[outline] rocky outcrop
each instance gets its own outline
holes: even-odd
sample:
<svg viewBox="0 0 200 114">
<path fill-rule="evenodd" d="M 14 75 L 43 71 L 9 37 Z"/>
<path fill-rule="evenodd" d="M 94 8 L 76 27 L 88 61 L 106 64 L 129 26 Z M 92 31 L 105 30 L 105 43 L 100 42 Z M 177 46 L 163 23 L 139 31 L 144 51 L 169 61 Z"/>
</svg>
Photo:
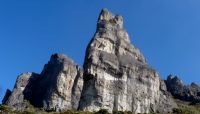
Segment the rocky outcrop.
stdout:
<svg viewBox="0 0 200 114">
<path fill-rule="evenodd" d="M 8 92 L 4 99 L 3 103 L 12 107 L 16 110 L 23 110 L 26 106 L 27 105 L 26 101 L 27 101 L 36 107 L 42 108 L 47 111 L 62 111 L 70 109 L 77 109 L 82 89 L 83 83 L 82 75 L 83 73 L 79 66 L 77 65 L 70 59 L 64 55 L 60 54 L 54 54 L 53 56 L 52 54 L 50 61 L 45 65 L 43 70 L 41 74 L 29 73 L 25 73 L 21 75 L 18 77 L 14 88 L 11 94 Z"/>
<path fill-rule="evenodd" d="M 98 20 L 96 33 L 87 47 L 85 59 L 83 67 L 84 71 L 69 58 L 61 54 L 56 54 L 52 55 L 50 61 L 45 65 L 41 74 L 31 73 L 24 73 L 18 77 L 14 88 L 12 92 L 8 90 L 3 101 L 4 104 L 11 106 L 16 110 L 22 110 L 26 107 L 28 102 L 34 106 L 49 111 L 55 111 L 60 112 L 70 109 L 75 109 L 91 111 L 96 111 L 100 109 L 108 109 L 111 113 L 113 110 L 126 111 L 131 111 L 135 113 L 140 113 L 159 112 L 164 113 L 171 112 L 176 105 L 167 89 L 165 82 L 160 80 L 158 73 L 148 65 L 148 64 L 142 53 L 133 45 L 132 45 L 129 37 L 123 26 L 123 20 L 122 16 L 114 15 L 107 10 L 103 8 Z"/>
<path fill-rule="evenodd" d="M 200 86 L 195 83 L 194 82 L 189 85 L 184 85 L 184 84 L 181 79 L 180 80 L 177 76 L 169 75 L 166 81 L 166 83 L 168 91 L 170 91 L 172 95 L 176 98 L 184 101 L 188 101 L 194 104 L 196 103 L 200 103 Z"/>
<path fill-rule="evenodd" d="M 45 65 L 40 77 L 38 84 L 37 82 L 38 87 L 36 88 L 38 88 L 35 92 L 35 98 L 32 103 L 36 105 L 37 107 L 41 107 L 48 111 L 62 111 L 70 109 L 77 109 L 82 89 L 83 83 L 82 75 L 83 73 L 79 66 L 75 64 L 72 60 L 61 54 L 54 54 L 53 56 L 52 54 L 50 61 Z"/>
<path fill-rule="evenodd" d="M 96 111 L 103 108 L 107 109 L 111 112 L 112 110 L 131 111 L 138 113 L 161 112 L 170 112 L 176 105 L 171 98 L 166 89 L 165 84 L 161 83 L 158 73 L 148 65 L 144 57 L 140 51 L 131 44 L 129 37 L 127 33 L 123 27 L 123 18 L 118 15 L 114 15 L 107 10 L 103 9 L 99 17 L 97 25 L 97 30 L 93 38 L 87 47 L 84 65 L 84 85 L 80 102 L 79 109 L 82 110 Z"/>
<path fill-rule="evenodd" d="M 39 74 L 27 72 L 28 73 L 24 73 L 20 75 L 19 75 L 17 79 L 13 90 L 11 94 L 11 91 L 9 90 L 7 90 L 6 94 L 3 100 L 3 104 L 9 105 L 10 106 L 14 108 L 14 110 L 23 110 L 26 106 L 26 100 L 28 100 L 32 98 L 32 94 L 35 92 L 31 91 L 35 88 L 36 84 L 35 84 L 39 76 Z"/>
</svg>

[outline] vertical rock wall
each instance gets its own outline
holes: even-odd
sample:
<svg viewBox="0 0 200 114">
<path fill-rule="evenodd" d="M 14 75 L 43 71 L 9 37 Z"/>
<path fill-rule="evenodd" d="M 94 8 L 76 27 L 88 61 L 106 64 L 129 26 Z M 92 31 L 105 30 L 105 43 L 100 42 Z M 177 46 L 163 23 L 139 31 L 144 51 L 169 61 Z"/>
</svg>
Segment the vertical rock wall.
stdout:
<svg viewBox="0 0 200 114">
<path fill-rule="evenodd" d="M 149 67 L 144 57 L 139 50 L 132 45 L 130 41 L 129 37 L 127 33 L 123 27 L 123 21 L 122 17 L 118 15 L 114 15 L 107 10 L 103 9 L 99 17 L 97 25 L 97 30 L 94 37 L 90 43 L 87 48 L 84 66 L 84 85 L 81 99 L 79 107 L 82 110 L 96 111 L 103 108 L 107 109 L 111 112 L 113 110 L 132 111 L 138 113 L 161 112 L 159 111 L 170 112 L 175 105 L 174 104 L 169 95 L 165 95 L 160 89 L 161 85 L 159 76 L 156 71 Z M 164 105 L 165 108 L 161 109 L 161 105 Z"/>
<path fill-rule="evenodd" d="M 77 109 L 78 107 L 79 102 L 83 84 L 83 77 L 82 79 L 83 72 L 78 65 L 77 65 L 70 59 L 64 55 L 60 54 L 54 54 L 53 56 L 52 54 L 50 61 L 45 65 L 43 70 L 41 74 L 29 73 L 25 73 L 19 76 L 16 82 L 16 84 L 11 94 L 10 95 L 6 95 L 4 99 L 5 99 L 3 103 L 12 107 L 16 110 L 24 110 L 27 104 L 27 101 L 34 106 L 40 108 L 42 108 L 47 111 L 63 111 L 71 109 Z"/>
<path fill-rule="evenodd" d="M 41 108 L 47 111 L 54 111 L 61 112 L 67 110 L 75 109 L 92 111 L 96 111 L 100 109 L 108 109 L 111 113 L 113 110 L 126 111 L 131 111 L 137 113 L 159 112 L 164 113 L 171 112 L 176 105 L 166 88 L 165 82 L 160 80 L 158 73 L 147 64 L 146 60 L 140 51 L 132 45 L 129 37 L 123 26 L 123 20 L 122 16 L 114 15 L 107 10 L 103 8 L 98 20 L 96 33 L 87 48 L 84 64 L 84 71 L 70 59 L 64 55 L 60 54 L 56 54 L 52 55 L 50 61 L 45 65 L 41 74 L 29 73 L 25 73 L 18 77 L 14 89 L 11 91 L 8 90 L 3 101 L 4 104 L 11 106 L 16 110 L 24 110 L 27 101 L 36 107 Z"/>
</svg>

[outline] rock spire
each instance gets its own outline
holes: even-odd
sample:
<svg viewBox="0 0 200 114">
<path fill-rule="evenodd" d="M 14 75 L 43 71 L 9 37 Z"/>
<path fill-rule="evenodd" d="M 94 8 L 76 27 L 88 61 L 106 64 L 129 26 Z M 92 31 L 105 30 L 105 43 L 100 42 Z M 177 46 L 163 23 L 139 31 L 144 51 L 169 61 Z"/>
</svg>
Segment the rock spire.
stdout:
<svg viewBox="0 0 200 114">
<path fill-rule="evenodd" d="M 112 14 L 107 9 L 103 9 L 100 14 L 97 23 L 97 28 L 94 36 L 91 40 L 87 47 L 83 69 L 66 56 L 62 54 L 53 54 L 47 64 L 45 64 L 41 74 L 31 73 L 24 73 L 19 76 L 12 91 L 8 90 L 2 103 L 12 107 L 16 110 L 24 110 L 27 106 L 27 102 L 36 107 L 41 108 L 47 111 L 55 111 L 60 112 L 73 109 L 78 110 L 96 111 L 100 109 L 107 109 L 110 113 L 114 110 L 123 111 L 131 111 L 135 113 L 146 113 L 155 112 L 166 113 L 171 112 L 176 105 L 167 89 L 165 82 L 161 80 L 159 74 L 152 68 L 148 64 L 144 56 L 131 42 L 128 34 L 123 27 L 123 20 L 122 16 Z M 196 87 L 196 85 L 192 83 L 191 87 Z M 171 77 L 167 82 L 171 83 Z"/>
<path fill-rule="evenodd" d="M 141 52 L 132 44 L 131 45 L 130 39 L 126 31 L 124 29 L 122 16 L 114 15 L 106 9 L 103 9 L 100 14 L 98 21 L 97 31 L 88 46 L 86 52 L 84 67 L 84 85 L 79 105 L 79 109 L 82 110 L 96 111 L 100 109 L 108 109 L 111 113 L 113 110 L 132 111 L 138 113 L 161 112 L 170 112 L 176 105 L 173 101 L 170 96 L 167 92 L 165 84 L 160 80 L 158 73 L 147 64 L 146 60 Z"/>
</svg>

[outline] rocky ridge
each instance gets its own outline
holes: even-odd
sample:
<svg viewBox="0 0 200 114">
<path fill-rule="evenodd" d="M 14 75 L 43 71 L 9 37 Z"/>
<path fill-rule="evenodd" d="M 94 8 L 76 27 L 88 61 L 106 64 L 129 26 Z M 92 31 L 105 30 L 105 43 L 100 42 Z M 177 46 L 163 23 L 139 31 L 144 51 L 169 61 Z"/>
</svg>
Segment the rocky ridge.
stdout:
<svg viewBox="0 0 200 114">
<path fill-rule="evenodd" d="M 187 100 L 198 101 L 199 90 L 199 86 L 195 84 L 186 87 L 176 78 L 170 77 L 163 82 L 157 72 L 149 66 L 143 54 L 132 44 L 128 35 L 123 26 L 123 20 L 122 16 L 113 14 L 106 9 L 103 9 L 100 14 L 98 19 L 96 32 L 87 47 L 83 69 L 66 56 L 62 54 L 53 54 L 50 59 L 50 60 L 44 67 L 40 74 L 30 72 L 21 74 L 17 79 L 13 91 L 7 90 L 7 91 L 2 103 L 10 106 L 17 110 L 23 110 L 26 106 L 28 102 L 34 106 L 47 111 L 53 111 L 60 112 L 73 109 L 77 110 L 96 111 L 100 109 L 107 109 L 110 113 L 114 110 L 125 111 L 131 111 L 137 113 L 143 113 L 158 112 L 165 113 L 172 112 L 172 109 L 177 107 L 171 95 L 177 96 L 181 99 L 188 98 Z M 185 92 L 190 92 L 189 97 Z"/>
<path fill-rule="evenodd" d="M 47 111 L 64 111 L 70 109 L 77 109 L 82 89 L 83 83 L 83 77 L 82 79 L 83 72 L 79 66 L 74 63 L 71 59 L 62 54 L 54 54 L 53 56 L 52 54 L 50 61 L 45 65 L 43 70 L 41 74 L 31 73 L 24 73 L 19 76 L 18 77 L 16 83 L 12 92 L 11 93 L 8 89 L 4 98 L 3 103 L 8 105 L 12 107 L 16 110 L 22 110 L 26 107 L 27 101 L 36 107 L 41 108 Z"/>
<path fill-rule="evenodd" d="M 170 91 L 173 96 L 177 99 L 179 99 L 183 101 L 187 101 L 191 103 L 192 104 L 200 103 L 200 86 L 198 84 L 194 83 L 194 82 L 189 85 L 184 85 L 184 84 L 180 78 L 178 78 L 178 76 L 169 75 L 166 81 L 165 80 L 167 87 L 168 91 Z"/>
</svg>

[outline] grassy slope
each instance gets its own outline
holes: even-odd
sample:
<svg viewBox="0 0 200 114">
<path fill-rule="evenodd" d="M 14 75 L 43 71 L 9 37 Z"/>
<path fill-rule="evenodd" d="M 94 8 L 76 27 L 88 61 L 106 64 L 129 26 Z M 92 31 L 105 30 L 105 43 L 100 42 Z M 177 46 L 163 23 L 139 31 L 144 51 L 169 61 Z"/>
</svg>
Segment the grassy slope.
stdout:
<svg viewBox="0 0 200 114">
<path fill-rule="evenodd" d="M 0 105 L 0 114 L 110 114 L 106 111 L 108 110 L 103 109 L 97 112 L 93 112 L 79 111 L 74 111 L 70 110 L 65 112 L 59 113 L 53 112 L 49 112 L 49 113 L 33 107 L 33 106 L 29 104 L 29 106 L 24 110 L 26 111 L 21 112 L 11 111 L 13 110 L 9 107 L 4 105 Z M 174 113 L 171 114 L 200 114 L 200 105 L 190 105 L 190 103 L 189 102 L 185 102 L 178 100 L 176 100 L 177 104 L 178 104 L 178 108 L 176 109 L 174 109 Z M 115 111 L 114 110 L 113 114 L 134 114 L 130 112 Z M 154 114 L 156 114 L 155 112 Z"/>
</svg>

